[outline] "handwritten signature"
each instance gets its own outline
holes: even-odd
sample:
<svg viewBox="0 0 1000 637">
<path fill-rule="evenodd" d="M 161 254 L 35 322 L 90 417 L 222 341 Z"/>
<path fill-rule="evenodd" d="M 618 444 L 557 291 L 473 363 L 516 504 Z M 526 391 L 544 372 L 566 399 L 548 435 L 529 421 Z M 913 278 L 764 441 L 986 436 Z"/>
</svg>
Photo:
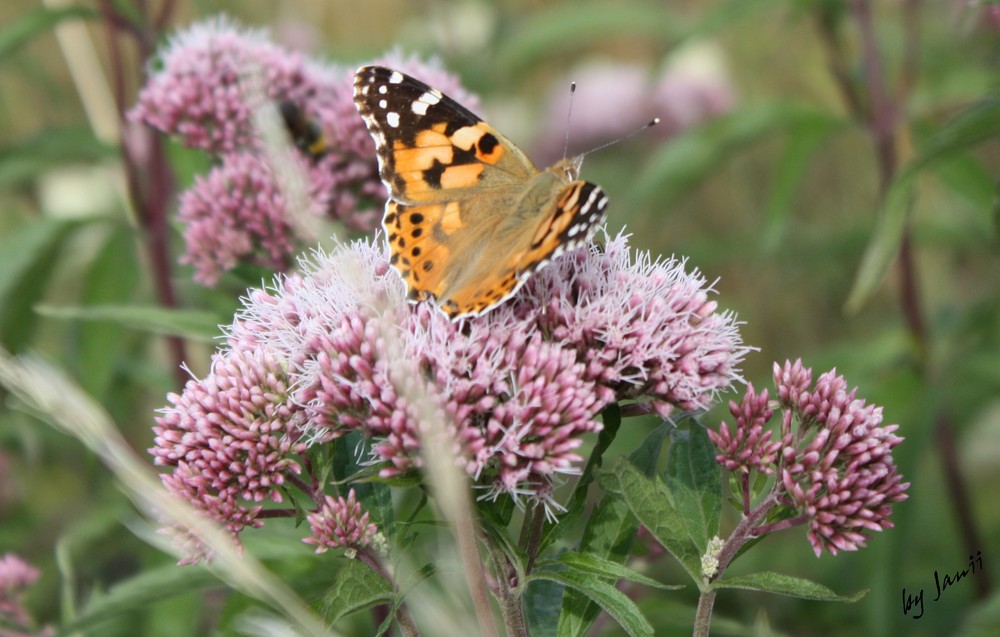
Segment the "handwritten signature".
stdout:
<svg viewBox="0 0 1000 637">
<path fill-rule="evenodd" d="M 936 589 L 936 595 L 932 601 L 939 601 L 944 591 L 958 582 L 967 577 L 983 570 L 982 553 L 980 549 L 975 555 L 970 555 L 968 568 L 956 571 L 953 575 L 946 573 L 942 575 L 935 569 L 934 574 L 934 581 Z M 916 594 L 909 594 L 904 586 L 902 593 L 903 615 L 909 615 L 913 611 L 912 619 L 920 619 L 924 613 L 924 589 L 920 589 Z"/>
</svg>

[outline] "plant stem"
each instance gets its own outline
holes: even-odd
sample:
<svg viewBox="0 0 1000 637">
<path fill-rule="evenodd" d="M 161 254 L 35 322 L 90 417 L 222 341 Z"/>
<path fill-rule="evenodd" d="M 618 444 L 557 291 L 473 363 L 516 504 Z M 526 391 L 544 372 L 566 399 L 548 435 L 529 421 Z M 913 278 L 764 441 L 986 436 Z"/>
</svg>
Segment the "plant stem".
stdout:
<svg viewBox="0 0 1000 637">
<path fill-rule="evenodd" d="M 152 54 L 152 44 L 157 38 L 148 26 L 135 24 L 121 15 L 111 0 L 102 0 L 99 4 L 106 29 L 114 99 L 118 113 L 122 158 L 128 192 L 135 212 L 150 263 L 154 288 L 160 305 L 166 308 L 178 307 L 172 276 L 172 259 L 169 249 L 168 203 L 173 193 L 173 176 L 166 158 L 161 137 L 146 127 L 131 127 L 124 124 L 127 107 L 125 63 L 119 32 L 133 36 L 139 57 L 146 61 Z M 183 366 L 186 359 L 185 341 L 179 336 L 169 336 L 165 339 L 178 386 L 182 386 L 189 378 Z M 172 3 L 168 2 L 164 6 L 156 23 L 161 26 L 167 22 Z"/>
<path fill-rule="evenodd" d="M 407 637 L 419 637 L 420 633 L 411 615 L 405 602 L 400 601 L 395 611 L 395 618 L 403 633 Z M 374 572 L 387 581 L 398 595 L 398 589 L 393 577 L 387 570 L 383 568 L 380 561 L 366 549 L 358 549 L 357 554 L 357 558 L 371 568 Z"/>
<path fill-rule="evenodd" d="M 693 637 L 709 637 L 709 632 L 714 604 L 717 592 L 714 588 L 703 592 L 699 598 L 694 624 Z"/>
<path fill-rule="evenodd" d="M 506 631 L 508 637 L 529 637 L 520 596 L 521 589 L 519 577 L 517 571 L 508 559 L 504 552 L 488 539 L 485 541 L 496 576 L 496 588 L 495 592 Z"/>
<path fill-rule="evenodd" d="M 862 36 L 864 61 L 869 93 L 873 107 L 868 123 L 878 158 L 880 197 L 884 197 L 898 170 L 898 116 L 918 74 L 919 13 L 921 6 L 919 0 L 906 0 L 902 6 L 906 46 L 895 101 L 889 96 L 882 70 L 881 57 L 876 47 L 870 0 L 855 0 L 851 6 Z M 900 309 L 916 350 L 916 355 L 925 383 L 931 383 L 934 375 L 929 359 L 930 341 L 920 297 L 920 288 L 914 255 L 911 229 L 908 225 L 903 231 L 897 260 L 900 292 Z M 971 508 L 966 483 L 962 475 L 954 441 L 954 426 L 945 409 L 936 416 L 934 426 L 938 442 L 937 451 L 947 479 L 947 484 L 963 538 L 970 550 L 983 545 Z M 984 600 L 991 587 L 987 573 L 976 580 L 977 594 Z"/>
</svg>

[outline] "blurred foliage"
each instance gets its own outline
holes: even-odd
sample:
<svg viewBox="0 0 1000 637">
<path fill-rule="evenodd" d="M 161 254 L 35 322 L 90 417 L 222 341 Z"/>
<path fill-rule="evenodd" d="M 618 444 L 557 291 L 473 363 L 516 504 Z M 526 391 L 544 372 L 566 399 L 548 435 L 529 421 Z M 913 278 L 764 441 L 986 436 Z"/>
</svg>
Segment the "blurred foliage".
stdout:
<svg viewBox="0 0 1000 637">
<path fill-rule="evenodd" d="M 995 583 L 1000 577 L 1000 519 L 992 486 L 1000 477 L 1000 267 L 997 257 L 1000 165 L 1000 12 L 977 2 L 873 2 L 875 37 L 890 98 L 901 98 L 888 175 L 880 163 L 879 137 L 844 97 L 844 85 L 865 87 L 872 69 L 846 0 L 731 0 L 538 2 L 383 2 L 176 2 L 167 31 L 223 10 L 247 24 L 270 26 L 278 40 L 314 47 L 314 54 L 352 65 L 392 47 L 438 56 L 482 97 L 486 115 L 525 147 L 545 132 L 544 100 L 581 60 L 612 59 L 655 73 L 680 45 L 707 42 L 721 51 L 737 102 L 727 113 L 663 139 L 643 134 L 589 157 L 583 174 L 604 186 L 612 198 L 609 229 L 630 228 L 635 248 L 683 256 L 717 282 L 719 305 L 739 311 L 745 342 L 761 349 L 747 361 L 746 379 L 768 387 L 771 361 L 800 357 L 817 371 L 835 366 L 908 437 L 896 454 L 902 472 L 912 483 L 910 500 L 896 507 L 895 526 L 858 553 L 815 559 L 800 528 L 761 544 L 736 563 L 729 576 L 773 568 L 821 582 L 839 595 L 870 589 L 857 604 L 819 602 L 726 590 L 716 600 L 715 635 L 988 635 L 999 629 Z M 96 5 L 6 0 L 0 10 L 0 345 L 13 352 L 38 351 L 59 362 L 111 412 L 136 450 L 150 447 L 152 417 L 179 382 L 162 333 L 187 338 L 187 361 L 196 374 L 205 373 L 215 324 L 227 322 L 247 282 L 234 276 L 213 292 L 194 285 L 187 266 L 173 270 L 178 308 L 159 310 L 144 244 L 127 201 L 116 144 L 95 122 L 110 115 L 85 108 L 66 58 L 83 54 L 57 28 L 83 29 L 108 80 L 112 69 L 105 26 Z M 16 551 L 44 570 L 28 601 L 42 622 L 69 625 L 83 608 L 102 635 L 201 635 L 249 605 L 199 569 L 182 570 L 124 528 L 140 526 L 110 476 L 79 445 L 16 409 L 0 410 L 0 552 Z M 290 526 L 270 525 L 250 547 L 309 600 L 318 599 L 334 580 L 315 581 L 307 548 L 288 540 Z M 697 592 L 643 589 L 636 600 L 660 634 L 688 634 Z M 934 574 L 959 571 L 979 549 L 988 574 L 962 581 L 933 602 Z M 119 60 L 128 104 L 142 82 L 143 59 Z M 903 616 L 902 589 L 925 589 L 927 608 L 921 620 Z M 186 184 L 204 165 L 170 148 L 177 183 Z M 678 564 L 641 557 L 657 581 L 682 582 Z M 362 613 L 337 626 L 347 634 L 373 634 Z M 634 422 L 614 445 L 632 449 L 647 432 Z M 128 14 L 160 11 L 161 2 L 114 2 Z M 650 113 L 623 111 L 618 116 L 638 126 Z M 948 473 L 958 472 L 969 501 L 961 501 Z M 173 258 L 182 250 L 176 225 L 169 240 Z M 915 306 L 906 306 L 906 276 L 912 277 Z M 611 622 L 602 634 L 620 634 Z"/>
</svg>

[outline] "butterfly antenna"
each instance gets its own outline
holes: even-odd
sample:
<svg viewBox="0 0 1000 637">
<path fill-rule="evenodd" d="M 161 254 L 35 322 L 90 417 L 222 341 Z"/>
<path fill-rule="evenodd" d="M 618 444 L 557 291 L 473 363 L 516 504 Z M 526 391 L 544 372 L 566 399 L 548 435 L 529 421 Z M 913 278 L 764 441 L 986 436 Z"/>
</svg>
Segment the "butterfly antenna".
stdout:
<svg viewBox="0 0 1000 637">
<path fill-rule="evenodd" d="M 654 117 L 644 125 L 623 136 L 603 144 L 581 154 L 580 158 L 590 154 L 626 140 L 656 125 L 661 121 L 659 117 Z"/>
<path fill-rule="evenodd" d="M 570 92 L 566 124 L 565 128 L 566 128 L 564 148 L 563 160 L 567 159 L 568 151 L 568 147 L 570 135 L 570 129 L 572 110 L 576 88 L 576 83 L 571 81 L 570 88 Z"/>
</svg>

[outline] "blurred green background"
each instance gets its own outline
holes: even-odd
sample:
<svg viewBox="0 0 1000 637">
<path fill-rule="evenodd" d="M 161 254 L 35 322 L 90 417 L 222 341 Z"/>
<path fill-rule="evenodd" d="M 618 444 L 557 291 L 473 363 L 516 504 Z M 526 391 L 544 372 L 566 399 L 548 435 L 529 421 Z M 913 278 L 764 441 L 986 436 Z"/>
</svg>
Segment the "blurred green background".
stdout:
<svg viewBox="0 0 1000 637">
<path fill-rule="evenodd" d="M 829 604 L 726 590 L 718 597 L 713 635 L 1000 635 L 1000 600 L 995 593 L 1000 561 L 1000 297 L 997 224 L 1000 169 L 1000 8 L 966 1 L 694 0 L 671 2 L 358 2 L 334 1 L 124 2 L 112 3 L 127 15 L 165 15 L 164 30 L 145 34 L 154 45 L 173 29 L 224 11 L 246 25 L 269 27 L 277 42 L 350 66 L 392 49 L 437 56 L 481 99 L 481 113 L 533 156 L 553 158 L 545 139 L 561 139 L 567 122 L 557 103 L 570 79 L 580 83 L 570 138 L 576 152 L 608 140 L 587 122 L 599 122 L 602 100 L 615 101 L 614 73 L 587 93 L 588 68 L 601 64 L 643 79 L 650 95 L 668 73 L 685 70 L 660 101 L 617 108 L 608 130 L 628 131 L 688 97 L 697 117 L 640 135 L 588 157 L 582 176 L 603 186 L 611 197 L 608 228 L 633 231 L 633 246 L 665 257 L 682 256 L 716 282 L 719 305 L 739 312 L 745 342 L 761 350 L 748 356 L 744 374 L 758 387 L 770 386 L 770 363 L 800 357 L 818 373 L 834 366 L 908 438 L 896 451 L 911 494 L 893 513 L 895 525 L 857 553 L 815 559 L 800 528 L 766 540 L 734 565 L 732 575 L 764 568 L 811 579 L 844 594 L 871 589 L 858 604 Z M 11 352 L 39 351 L 58 362 L 108 409 L 136 450 L 150 447 L 153 414 L 180 385 L 167 344 L 141 320 L 81 320 L 65 308 L 156 305 L 144 240 L 129 206 L 116 142 L 115 89 L 132 105 L 146 65 L 132 39 L 108 29 L 99 4 L 5 0 L 0 6 L 0 343 Z M 15 551 L 44 570 L 28 599 L 39 620 L 56 625 L 127 576 L 174 562 L 127 531 L 136 514 L 102 466 L 77 443 L 18 410 L 0 410 L 0 553 Z M 100 625 L 101 635 L 198 635 L 241 606 L 218 589 L 178 595 Z M 210 325 L 229 322 L 242 288 L 235 277 L 215 291 L 192 284 L 190 268 L 177 265 L 172 278 L 179 305 Z M 639 603 L 663 635 L 689 634 L 695 595 L 690 589 L 679 592 L 644 592 Z M 987 572 L 959 582 L 917 620 L 902 615 L 902 588 L 933 597 L 933 575 L 962 569 L 979 549 Z M 205 167 L 204 160 L 167 143 L 179 190 Z M 196 374 L 206 373 L 212 341 L 189 339 L 185 359 Z M 648 566 L 664 582 L 682 581 L 662 559 Z M 176 226 L 170 238 L 173 261 L 183 250 Z M 726 414 L 722 407 L 705 420 L 711 426 Z M 122 55 L 108 55 L 115 38 Z M 610 622 L 602 634 L 620 634 Z"/>
</svg>

